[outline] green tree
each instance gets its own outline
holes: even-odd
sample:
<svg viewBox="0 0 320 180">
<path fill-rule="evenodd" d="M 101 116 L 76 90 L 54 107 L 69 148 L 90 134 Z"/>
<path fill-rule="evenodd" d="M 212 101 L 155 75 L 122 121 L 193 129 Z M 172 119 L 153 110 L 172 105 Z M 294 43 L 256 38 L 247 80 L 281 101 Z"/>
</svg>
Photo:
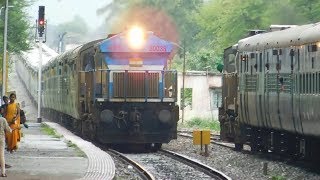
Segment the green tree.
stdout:
<svg viewBox="0 0 320 180">
<path fill-rule="evenodd" d="M 9 53 L 15 52 L 13 53 L 15 53 L 30 49 L 29 39 L 30 39 L 29 33 L 30 25 L 27 18 L 26 7 L 30 5 L 30 2 L 25 0 L 10 0 L 10 5 L 15 6 L 11 8 L 10 9 L 8 14 L 7 39 L 7 49 Z M 1 16 L 2 17 L 0 23 L 0 46 L 3 47 L 3 39 L 4 19 L 5 9 L 3 8 Z M 0 6 L 3 7 L 5 6 L 5 0 L 0 0 Z"/>
<path fill-rule="evenodd" d="M 164 24 L 156 19 L 157 11 L 152 11 L 148 18 L 144 18 L 149 14 L 142 8 L 151 7 L 161 12 L 164 12 L 172 18 L 172 22 L 175 26 L 177 30 L 178 38 L 169 37 L 170 40 L 178 43 L 187 50 L 186 61 L 187 59 L 187 69 L 192 70 L 206 70 L 209 66 L 210 70 L 215 70 L 214 66 L 222 60 L 222 54 L 224 49 L 235 44 L 241 39 L 247 36 L 249 30 L 262 29 L 267 31 L 271 24 L 302 24 L 317 21 L 320 17 L 320 1 L 314 0 L 223 0 L 213 0 L 209 1 L 195 0 L 135 0 L 131 1 L 119 0 L 107 5 L 99 10 L 99 14 L 108 14 L 108 19 L 110 23 L 118 22 L 119 26 L 118 31 L 125 29 L 121 25 L 130 23 L 136 17 L 142 17 L 143 22 L 156 24 L 150 30 L 163 32 L 167 31 L 169 26 Z M 182 59 L 176 56 L 173 66 L 182 70 Z M 124 21 L 112 21 L 116 16 Z M 175 34 L 171 30 L 169 34 Z M 160 36 L 165 38 L 167 36 Z"/>
<path fill-rule="evenodd" d="M 291 0 L 290 2 L 292 3 L 295 8 L 296 11 L 304 16 L 307 20 L 306 22 L 310 23 L 314 23 L 319 21 L 320 17 L 320 1 L 318 0 Z"/>
<path fill-rule="evenodd" d="M 305 18 L 301 15 L 295 13 L 295 7 L 291 0 L 284 0 L 280 1 L 276 0 L 245 0 L 247 1 L 239 0 L 216 0 L 208 3 L 199 10 L 199 13 L 194 15 L 195 21 L 200 27 L 201 31 L 197 35 L 198 41 L 210 41 L 210 45 L 217 54 L 222 54 L 224 48 L 236 44 L 238 40 L 247 36 L 248 30 L 257 29 L 262 29 L 267 30 L 271 24 L 299 24 L 304 22 Z"/>
</svg>

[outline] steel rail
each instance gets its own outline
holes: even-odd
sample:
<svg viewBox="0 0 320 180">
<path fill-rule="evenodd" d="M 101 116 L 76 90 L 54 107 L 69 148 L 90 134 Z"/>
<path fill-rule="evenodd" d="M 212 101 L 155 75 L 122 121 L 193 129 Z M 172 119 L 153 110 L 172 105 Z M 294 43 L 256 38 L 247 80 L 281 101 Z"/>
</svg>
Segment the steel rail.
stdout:
<svg viewBox="0 0 320 180">
<path fill-rule="evenodd" d="M 119 152 L 112 149 L 108 149 L 107 151 L 114 156 L 115 156 L 121 160 L 128 163 L 133 166 L 136 170 L 137 171 L 138 171 L 141 178 L 145 180 L 155 180 L 154 176 L 141 165 L 129 158 L 123 154 Z"/>
<path fill-rule="evenodd" d="M 223 142 L 217 142 L 217 140 L 219 141 L 220 139 L 221 138 L 216 138 L 211 136 L 210 139 L 210 143 L 213 144 L 214 144 L 228 148 L 234 149 L 235 148 L 234 144 L 230 143 Z M 183 137 L 192 138 L 192 137 L 193 136 L 188 134 L 192 132 L 184 132 L 182 133 L 178 133 L 178 135 Z M 216 136 L 220 136 L 218 135 L 213 135 Z M 182 134 L 185 133 L 187 134 Z"/>
<path fill-rule="evenodd" d="M 194 160 L 184 155 L 174 152 L 167 150 L 162 149 L 158 151 L 158 152 L 170 157 L 179 161 L 201 171 L 211 177 L 216 179 L 223 180 L 230 180 L 232 179 L 223 173 L 215 169 L 200 162 L 196 160 Z"/>
</svg>

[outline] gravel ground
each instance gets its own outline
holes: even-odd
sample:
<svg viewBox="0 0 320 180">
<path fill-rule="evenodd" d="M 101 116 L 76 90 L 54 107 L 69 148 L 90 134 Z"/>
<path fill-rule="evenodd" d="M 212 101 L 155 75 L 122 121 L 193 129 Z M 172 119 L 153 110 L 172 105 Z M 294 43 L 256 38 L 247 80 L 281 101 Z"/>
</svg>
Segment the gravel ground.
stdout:
<svg viewBox="0 0 320 180">
<path fill-rule="evenodd" d="M 132 166 L 128 164 L 123 162 L 117 158 L 115 157 L 113 157 L 116 168 L 116 172 L 114 180 L 142 180 L 135 170 Z"/>
<path fill-rule="evenodd" d="M 212 178 L 202 172 L 200 172 L 192 167 L 189 166 L 173 159 L 172 158 L 162 154 L 158 153 L 142 153 L 140 154 L 125 154 L 131 159 L 132 159 L 137 162 L 144 167 L 158 180 L 165 180 L 169 179 L 180 180 L 187 180 L 202 179 L 200 180 L 212 179 Z"/>
<path fill-rule="evenodd" d="M 316 180 L 320 179 L 320 175 L 310 172 L 308 172 L 300 168 L 289 165 L 284 162 L 277 162 L 269 160 L 262 158 L 257 155 L 247 154 L 239 152 L 234 151 L 228 148 L 213 144 L 209 144 L 209 149 L 210 153 L 209 157 L 204 157 L 199 154 L 200 150 L 200 146 L 192 144 L 192 139 L 179 136 L 178 135 L 178 139 L 172 141 L 168 144 L 164 144 L 161 148 L 177 152 L 199 160 L 203 163 L 208 165 L 221 171 L 233 179 L 238 180 L 246 180 L 250 179 L 255 180 L 259 179 L 260 180 L 278 178 L 297 180 L 305 179 L 312 180 Z M 267 175 L 263 175 L 263 170 L 262 172 L 264 162 L 267 162 L 268 166 L 268 171 Z"/>
</svg>

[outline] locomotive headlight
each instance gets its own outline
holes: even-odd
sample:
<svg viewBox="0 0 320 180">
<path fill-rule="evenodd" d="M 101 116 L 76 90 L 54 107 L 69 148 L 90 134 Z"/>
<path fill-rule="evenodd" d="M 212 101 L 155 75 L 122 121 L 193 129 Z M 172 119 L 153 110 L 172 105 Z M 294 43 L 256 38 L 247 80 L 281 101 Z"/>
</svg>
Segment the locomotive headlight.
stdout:
<svg viewBox="0 0 320 180">
<path fill-rule="evenodd" d="M 159 120 L 163 123 L 170 123 L 170 121 L 172 117 L 171 112 L 168 110 L 161 110 L 158 115 Z"/>
<path fill-rule="evenodd" d="M 100 114 L 100 117 L 101 121 L 107 123 L 111 123 L 113 119 L 114 115 L 112 111 L 107 109 L 103 110 Z"/>
<path fill-rule="evenodd" d="M 142 48 L 145 42 L 145 34 L 143 30 L 142 29 L 142 28 L 136 26 L 132 28 L 131 28 L 128 33 L 128 42 L 130 47 L 134 49 L 138 49 Z"/>
</svg>

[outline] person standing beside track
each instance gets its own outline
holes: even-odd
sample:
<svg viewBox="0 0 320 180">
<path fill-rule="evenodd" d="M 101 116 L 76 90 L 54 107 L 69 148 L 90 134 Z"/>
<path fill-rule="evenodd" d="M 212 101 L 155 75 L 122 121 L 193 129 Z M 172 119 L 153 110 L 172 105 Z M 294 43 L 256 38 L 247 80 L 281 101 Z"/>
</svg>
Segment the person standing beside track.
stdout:
<svg viewBox="0 0 320 180">
<path fill-rule="evenodd" d="M 10 99 L 10 101 L 8 105 L 7 106 L 6 116 L 5 117 L 9 125 L 12 130 L 12 133 L 7 132 L 6 134 L 7 146 L 7 150 L 11 153 L 17 149 L 18 148 L 17 145 L 18 141 L 20 141 L 20 110 L 19 105 L 15 102 L 16 96 L 14 93 L 11 93 L 9 97 Z"/>
<path fill-rule="evenodd" d="M 1 113 L 0 115 L 0 157 L 1 173 L 0 177 L 7 177 L 6 173 L 6 169 L 5 168 L 10 165 L 6 165 L 5 162 L 5 155 L 4 157 L 5 141 L 6 133 L 11 133 L 12 131 L 12 130 L 9 126 L 6 119 L 2 117 Z"/>
<path fill-rule="evenodd" d="M 6 109 L 9 102 L 9 98 L 7 96 L 3 96 L 2 101 L 3 99 L 4 104 L 1 105 L 0 112 L 3 118 L 4 117 L 7 115 L 5 115 L 6 113 Z"/>
</svg>

